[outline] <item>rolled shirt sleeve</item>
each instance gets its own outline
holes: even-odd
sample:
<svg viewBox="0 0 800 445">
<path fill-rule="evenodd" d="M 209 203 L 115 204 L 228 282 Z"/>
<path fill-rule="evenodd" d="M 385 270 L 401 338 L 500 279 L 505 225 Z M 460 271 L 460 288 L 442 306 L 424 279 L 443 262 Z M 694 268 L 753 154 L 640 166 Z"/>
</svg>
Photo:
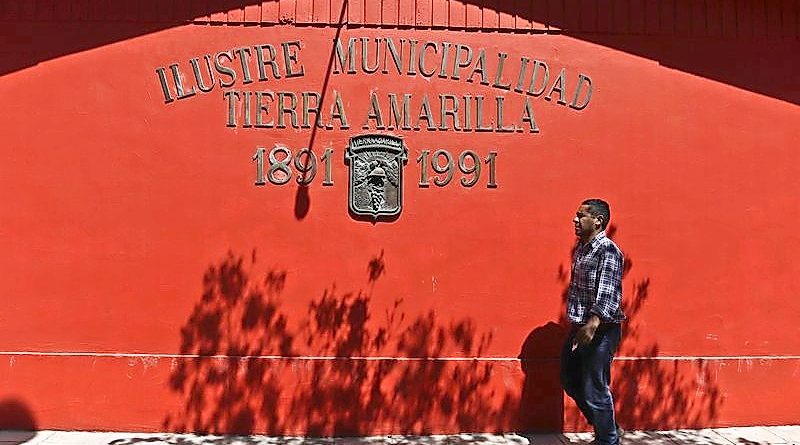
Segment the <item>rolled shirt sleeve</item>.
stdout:
<svg viewBox="0 0 800 445">
<path fill-rule="evenodd" d="M 614 244 L 606 245 L 598 266 L 598 279 L 597 294 L 594 303 L 590 309 L 590 312 L 600 317 L 602 321 L 607 322 L 616 321 L 619 317 L 622 294 L 622 280 L 624 260 L 623 254 Z"/>
</svg>

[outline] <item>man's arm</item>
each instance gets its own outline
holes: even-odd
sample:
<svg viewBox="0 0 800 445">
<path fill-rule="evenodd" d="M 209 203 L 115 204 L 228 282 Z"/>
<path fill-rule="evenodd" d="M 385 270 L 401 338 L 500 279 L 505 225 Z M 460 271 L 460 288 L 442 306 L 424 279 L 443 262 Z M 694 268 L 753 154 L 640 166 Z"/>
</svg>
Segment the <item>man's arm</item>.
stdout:
<svg viewBox="0 0 800 445">
<path fill-rule="evenodd" d="M 591 313 L 596 315 L 603 321 L 613 321 L 613 318 L 620 306 L 622 297 L 622 279 L 624 259 L 620 251 L 610 245 L 604 252 L 599 264 L 599 279 L 597 295 L 594 303 L 590 310 Z"/>
<path fill-rule="evenodd" d="M 615 248 L 609 248 L 604 252 L 599 265 L 599 275 L 598 292 L 594 303 L 590 310 L 591 315 L 586 324 L 576 334 L 576 340 L 581 347 L 591 342 L 597 328 L 602 321 L 612 321 L 614 315 L 618 310 L 621 303 L 622 293 L 622 276 L 624 259 L 621 253 Z"/>
</svg>

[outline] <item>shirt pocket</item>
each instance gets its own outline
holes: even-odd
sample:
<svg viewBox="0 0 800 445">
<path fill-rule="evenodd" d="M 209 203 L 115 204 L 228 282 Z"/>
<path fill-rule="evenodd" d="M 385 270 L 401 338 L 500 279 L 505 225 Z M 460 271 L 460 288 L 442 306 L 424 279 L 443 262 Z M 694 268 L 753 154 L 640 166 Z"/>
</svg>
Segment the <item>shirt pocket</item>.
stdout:
<svg viewBox="0 0 800 445">
<path fill-rule="evenodd" d="M 597 288 L 599 277 L 599 272 L 598 267 L 599 261 L 596 256 L 588 256 L 583 259 L 581 266 L 581 282 L 583 290 L 587 292 L 592 292 Z"/>
</svg>

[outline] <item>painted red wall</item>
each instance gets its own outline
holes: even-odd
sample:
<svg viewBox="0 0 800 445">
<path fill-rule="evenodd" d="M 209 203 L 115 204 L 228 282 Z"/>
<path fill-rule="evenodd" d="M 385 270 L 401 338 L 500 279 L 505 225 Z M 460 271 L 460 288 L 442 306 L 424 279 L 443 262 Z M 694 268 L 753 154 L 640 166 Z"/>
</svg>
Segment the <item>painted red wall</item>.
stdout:
<svg viewBox="0 0 800 445">
<path fill-rule="evenodd" d="M 546 13 L 488 5 L 429 3 L 382 5 L 378 27 L 372 9 L 346 9 L 347 25 L 330 26 L 339 7 L 313 2 L 248 4 L 232 11 L 171 9 L 97 10 L 9 7 L 3 15 L 0 94 L 3 98 L 0 227 L 3 309 L 0 314 L 0 394 L 6 427 L 18 427 L 21 409 L 38 428 L 339 434 L 580 429 L 587 427 L 557 386 L 557 353 L 563 333 L 563 295 L 568 279 L 574 209 L 584 197 L 603 197 L 612 204 L 612 236 L 626 254 L 625 303 L 629 319 L 613 373 L 620 423 L 630 429 L 797 423 L 800 418 L 800 337 L 797 274 L 798 167 L 794 150 L 800 134 L 797 2 L 781 2 L 776 23 L 774 2 L 744 2 L 734 11 L 714 1 L 701 11 L 680 2 L 663 11 L 632 1 L 625 21 L 605 10 L 553 1 Z M 519 119 L 526 95 L 459 80 L 392 74 L 328 74 L 332 39 L 337 36 L 447 41 L 486 49 L 490 74 L 501 51 L 518 70 L 520 57 L 544 60 L 555 71 L 566 68 L 569 100 L 579 73 L 591 76 L 593 96 L 581 111 L 530 96 L 540 132 L 386 131 L 402 137 L 408 149 L 402 215 L 376 223 L 353 218 L 347 211 L 347 169 L 342 156 L 350 136 L 361 134 L 371 92 L 429 94 L 504 96 L 508 119 Z M 304 190 L 296 184 L 255 186 L 254 151 L 280 142 L 295 151 L 311 144 L 311 130 L 226 127 L 225 88 L 166 103 L 155 69 L 177 63 L 191 84 L 190 58 L 243 46 L 300 40 L 303 76 L 231 87 L 241 91 L 339 92 L 346 107 L 351 128 L 313 132 L 313 152 L 334 149 L 333 186 L 323 187 L 319 176 Z M 418 188 L 421 150 L 497 152 L 497 188 L 487 188 L 486 170 L 475 187 L 461 187 L 458 173 L 446 187 Z"/>
</svg>

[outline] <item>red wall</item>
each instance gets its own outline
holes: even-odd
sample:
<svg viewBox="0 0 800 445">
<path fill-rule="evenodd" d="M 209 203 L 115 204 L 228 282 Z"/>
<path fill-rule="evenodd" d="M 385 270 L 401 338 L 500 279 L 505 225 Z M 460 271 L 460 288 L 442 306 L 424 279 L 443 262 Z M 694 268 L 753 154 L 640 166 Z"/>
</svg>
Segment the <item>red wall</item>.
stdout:
<svg viewBox="0 0 800 445">
<path fill-rule="evenodd" d="M 604 9 L 553 1 L 546 12 L 471 4 L 416 3 L 413 16 L 403 3 L 382 5 L 383 28 L 355 5 L 346 11 L 348 25 L 335 26 L 335 3 L 320 20 L 321 2 L 247 4 L 233 11 L 172 9 L 165 13 L 144 5 L 135 11 L 75 7 L 67 12 L 17 5 L 3 11 L 0 95 L 3 99 L 0 228 L 0 296 L 0 395 L 4 426 L 65 429 L 174 430 L 331 434 L 582 429 L 585 425 L 557 386 L 557 352 L 563 332 L 563 295 L 568 279 L 574 209 L 584 197 L 603 197 L 612 204 L 612 236 L 626 254 L 625 302 L 629 320 L 613 376 L 621 425 L 630 429 L 797 423 L 800 418 L 800 337 L 797 274 L 798 166 L 794 149 L 800 137 L 798 2 L 742 2 L 733 10 L 715 1 L 700 10 L 680 2 L 655 11 L 649 2 L 629 2 L 624 20 Z M 522 56 L 545 61 L 555 71 L 566 68 L 568 101 L 580 73 L 592 77 L 592 101 L 582 111 L 529 95 L 540 133 L 395 130 L 408 147 L 402 215 L 374 223 L 348 215 L 345 150 L 349 137 L 361 133 L 371 93 L 429 95 L 438 124 L 438 94 L 485 95 L 488 110 L 503 95 L 508 119 L 519 121 L 526 95 L 459 80 L 392 74 L 335 74 L 328 68 L 335 36 L 447 41 L 486 49 L 488 73 L 496 72 L 497 52 L 509 53 L 506 79 L 514 81 Z M 239 91 L 315 91 L 343 98 L 351 128 L 327 130 L 226 127 L 225 88 L 166 103 L 155 69 L 177 63 L 191 85 L 191 58 L 244 46 L 300 40 L 303 76 L 232 86 Z M 255 185 L 255 148 L 280 143 L 296 150 L 310 145 L 317 155 L 333 148 L 333 186 L 322 186 L 321 172 L 309 187 Z M 448 186 L 418 187 L 421 150 L 497 152 L 497 188 L 486 187 L 486 170 L 475 187 L 462 187 L 459 172 Z M 204 15 L 193 23 L 174 23 Z"/>
</svg>

